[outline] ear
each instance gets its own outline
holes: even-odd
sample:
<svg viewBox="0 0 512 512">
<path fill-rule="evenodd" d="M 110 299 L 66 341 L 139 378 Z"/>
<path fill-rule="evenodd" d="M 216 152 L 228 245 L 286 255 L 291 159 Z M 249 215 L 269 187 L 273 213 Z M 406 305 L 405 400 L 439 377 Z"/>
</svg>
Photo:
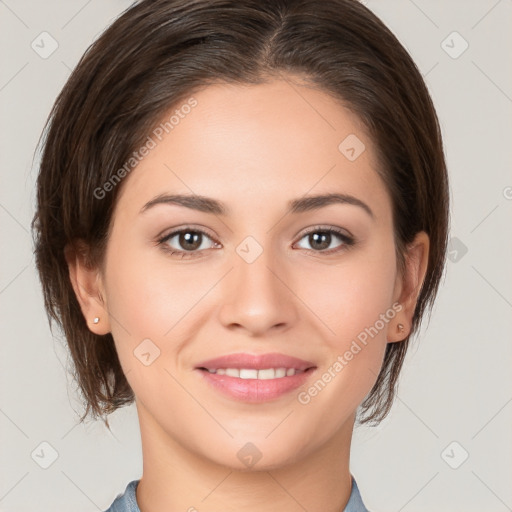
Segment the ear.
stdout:
<svg viewBox="0 0 512 512">
<path fill-rule="evenodd" d="M 405 268 L 403 274 L 397 275 L 394 294 L 395 302 L 399 302 L 402 308 L 397 314 L 390 326 L 388 333 L 388 342 L 397 342 L 405 340 L 410 332 L 415 309 L 428 266 L 428 261 L 430 242 L 428 235 L 423 231 L 417 234 L 415 238 L 407 247 L 405 257 Z"/>
<path fill-rule="evenodd" d="M 64 250 L 65 257 L 68 265 L 70 280 L 88 327 L 94 334 L 103 335 L 110 332 L 110 325 L 109 318 L 101 274 L 99 269 L 91 263 L 90 253 L 90 249 L 85 242 L 78 240 L 72 244 L 68 244 Z M 96 324 L 94 321 L 95 318 L 99 319 Z"/>
</svg>

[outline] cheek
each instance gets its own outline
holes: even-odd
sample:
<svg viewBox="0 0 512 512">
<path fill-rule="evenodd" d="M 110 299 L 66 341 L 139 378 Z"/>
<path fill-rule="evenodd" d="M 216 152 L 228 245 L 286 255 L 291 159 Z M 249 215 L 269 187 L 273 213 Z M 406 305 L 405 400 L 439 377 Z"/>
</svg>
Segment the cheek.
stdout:
<svg viewBox="0 0 512 512">
<path fill-rule="evenodd" d="M 318 324 L 325 334 L 323 338 L 325 353 L 322 367 L 315 379 L 308 388 L 303 389 L 297 397 L 303 414 L 317 418 L 318 422 L 311 425 L 312 430 L 311 435 L 325 440 L 339 430 L 347 419 L 349 413 L 356 410 L 374 386 L 381 368 L 387 344 L 387 333 L 389 323 L 396 313 L 392 306 L 392 272 L 380 272 L 379 267 L 371 270 L 367 267 L 358 272 L 355 266 L 338 271 L 334 277 L 331 272 L 330 279 L 325 278 L 324 286 L 317 286 L 311 296 L 313 306 L 320 314 L 323 323 L 327 324 L 334 334 Z M 322 287 L 325 295 L 320 293 Z"/>
<path fill-rule="evenodd" d="M 109 313 L 111 317 L 111 329 L 122 366 L 126 374 L 132 370 L 140 370 L 140 362 L 135 358 L 143 342 L 159 356 L 157 366 L 164 365 L 170 369 L 176 365 L 176 359 L 181 357 L 181 350 L 191 340 L 198 336 L 198 332 L 206 320 L 207 313 L 211 311 L 211 300 L 215 293 L 209 292 L 225 271 L 211 265 L 192 265 L 188 263 L 180 264 L 176 259 L 172 260 L 159 250 L 152 247 L 138 246 L 135 242 L 132 246 L 126 234 L 123 240 L 111 239 L 112 245 L 106 260 L 106 288 Z"/>
<path fill-rule="evenodd" d="M 389 320 L 389 316 L 395 314 L 392 308 L 393 294 L 396 279 L 394 246 L 389 244 L 384 250 L 347 253 L 345 258 L 338 265 L 315 265 L 315 268 L 301 273 L 297 278 L 298 296 L 307 298 L 306 303 L 323 325 L 322 331 L 326 333 L 325 339 L 330 341 L 333 348 L 343 348 L 347 342 L 353 339 L 377 322 L 380 333 L 385 337 L 388 323 L 379 321 L 384 313 L 389 312 L 385 320 Z"/>
<path fill-rule="evenodd" d="M 105 270 L 106 276 L 105 285 L 112 332 L 121 361 L 125 353 L 130 354 L 143 340 L 147 338 L 156 340 L 162 336 L 164 329 L 169 329 L 173 317 L 172 312 L 173 307 L 178 308 L 177 304 L 168 299 L 171 292 L 169 285 L 161 274 L 161 269 L 152 265 L 143 252 L 134 245 L 130 245 L 128 236 L 118 241 L 113 234 L 110 241 L 109 249 L 107 253 Z M 164 304 L 168 315 L 168 325 L 163 325 L 163 321 L 159 322 Z"/>
<path fill-rule="evenodd" d="M 178 402 L 184 408 L 194 407 L 172 377 L 179 377 L 176 372 L 176 364 L 182 349 L 196 334 L 199 324 L 190 321 L 196 310 L 195 305 L 210 287 L 208 277 L 193 278 L 192 267 L 185 264 L 181 270 L 175 263 L 171 265 L 165 257 L 153 258 L 145 251 L 113 251 L 106 268 L 108 305 L 111 318 L 111 329 L 120 362 L 127 379 L 137 398 L 153 411 L 157 411 L 164 402 L 169 405 L 168 411 Z M 187 410 L 187 414 L 197 414 L 197 411 Z"/>
<path fill-rule="evenodd" d="M 394 244 L 384 241 L 367 250 L 348 254 L 339 265 L 323 266 L 316 265 L 313 279 L 299 278 L 298 296 L 307 297 L 307 305 L 318 319 L 316 322 L 318 331 L 322 332 L 326 350 L 325 369 L 328 373 L 320 377 L 330 390 L 325 392 L 319 402 L 330 401 L 337 405 L 342 395 L 342 401 L 350 402 L 340 409 L 349 411 L 351 406 L 356 406 L 370 390 L 375 382 L 382 363 L 387 343 L 389 326 L 396 313 L 393 303 L 393 294 L 396 276 L 396 265 Z"/>
</svg>

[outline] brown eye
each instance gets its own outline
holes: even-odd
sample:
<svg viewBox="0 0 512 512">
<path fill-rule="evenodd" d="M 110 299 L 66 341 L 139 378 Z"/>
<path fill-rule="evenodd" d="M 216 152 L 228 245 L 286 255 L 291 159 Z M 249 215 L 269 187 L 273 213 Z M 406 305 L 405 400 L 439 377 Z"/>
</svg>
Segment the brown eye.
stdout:
<svg viewBox="0 0 512 512">
<path fill-rule="evenodd" d="M 187 231 L 185 232 L 181 232 L 178 236 L 178 242 L 179 246 L 186 250 L 195 250 L 199 248 L 201 244 L 203 234 L 196 232 Z"/>
<path fill-rule="evenodd" d="M 342 250 L 348 246 L 352 246 L 355 242 L 352 237 L 342 232 L 332 228 L 313 228 L 315 229 L 304 234 L 301 240 L 307 240 L 309 247 L 302 246 L 301 248 L 312 251 L 319 252 L 324 252 L 328 253 L 335 252 Z M 336 238 L 340 241 L 333 248 L 331 245 L 336 242 Z"/>
<path fill-rule="evenodd" d="M 173 255 L 179 255 L 182 257 L 194 257 L 204 250 L 206 250 L 220 245 L 210 237 L 205 231 L 199 229 L 186 228 L 174 231 L 157 241 L 161 245 L 163 249 L 169 252 Z"/>
<path fill-rule="evenodd" d="M 317 232 L 308 235 L 308 241 L 313 249 L 323 250 L 328 248 L 330 246 L 332 235 L 327 232 Z"/>
</svg>

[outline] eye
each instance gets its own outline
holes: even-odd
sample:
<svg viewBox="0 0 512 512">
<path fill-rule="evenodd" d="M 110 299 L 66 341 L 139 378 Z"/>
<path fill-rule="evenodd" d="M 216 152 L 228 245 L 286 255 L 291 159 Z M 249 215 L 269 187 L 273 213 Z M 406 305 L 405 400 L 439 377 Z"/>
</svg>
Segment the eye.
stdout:
<svg viewBox="0 0 512 512">
<path fill-rule="evenodd" d="M 180 255 L 181 258 L 194 257 L 201 251 L 221 245 L 212 239 L 210 235 L 203 230 L 196 228 L 186 227 L 179 230 L 174 231 L 166 235 L 158 240 L 159 245 L 161 245 L 164 250 L 169 252 L 173 255 Z"/>
<path fill-rule="evenodd" d="M 177 256 L 181 259 L 198 257 L 202 251 L 213 248 L 217 248 L 222 245 L 214 239 L 205 231 L 198 228 L 187 227 L 174 231 L 162 237 L 158 240 L 158 244 L 167 252 L 172 256 Z M 333 228 L 325 228 L 316 226 L 304 234 L 300 240 L 305 240 L 310 247 L 298 246 L 310 252 L 329 254 L 339 252 L 355 244 L 355 239 L 343 231 Z M 339 242 L 336 246 L 332 247 L 332 243 L 336 241 L 336 238 Z"/>
<path fill-rule="evenodd" d="M 329 254 L 341 251 L 355 244 L 354 238 L 342 231 L 334 228 L 323 228 L 317 226 L 307 232 L 302 236 L 301 240 L 305 239 L 310 248 L 306 247 L 300 247 L 309 251 L 316 252 L 327 253 Z M 341 242 L 332 248 L 331 244 L 337 239 Z"/>
</svg>

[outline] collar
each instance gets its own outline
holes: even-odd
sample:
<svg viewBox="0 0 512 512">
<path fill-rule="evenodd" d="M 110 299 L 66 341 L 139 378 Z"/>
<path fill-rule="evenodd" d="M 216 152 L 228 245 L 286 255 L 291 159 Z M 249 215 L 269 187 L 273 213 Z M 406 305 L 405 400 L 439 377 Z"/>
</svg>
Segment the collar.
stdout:
<svg viewBox="0 0 512 512">
<path fill-rule="evenodd" d="M 136 499 L 136 489 L 140 480 L 132 480 L 127 486 L 124 493 L 118 495 L 110 507 L 104 512 L 140 512 Z M 352 475 L 352 486 L 349 500 L 342 512 L 369 512 L 363 503 L 356 481 Z"/>
</svg>

